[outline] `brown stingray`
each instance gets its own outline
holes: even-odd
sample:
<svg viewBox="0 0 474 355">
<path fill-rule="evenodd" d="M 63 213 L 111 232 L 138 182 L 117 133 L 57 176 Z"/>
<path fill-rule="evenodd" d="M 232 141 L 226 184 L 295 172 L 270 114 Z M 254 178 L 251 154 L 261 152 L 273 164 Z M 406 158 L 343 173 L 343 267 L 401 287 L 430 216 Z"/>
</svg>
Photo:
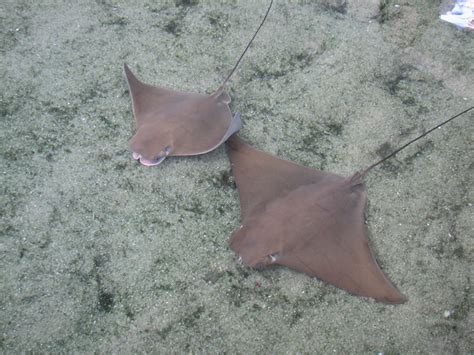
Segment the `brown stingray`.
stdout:
<svg viewBox="0 0 474 355">
<path fill-rule="evenodd" d="M 144 165 L 148 166 L 159 165 L 167 156 L 186 156 L 203 154 L 213 150 L 223 143 L 242 126 L 238 115 L 233 118 L 228 105 L 231 100 L 226 90 L 226 85 L 265 21 L 272 6 L 273 0 L 271 0 L 264 17 L 259 26 L 232 70 L 221 86 L 212 95 L 175 91 L 170 89 L 148 85 L 138 80 L 125 63 L 124 66 L 124 74 L 128 84 L 132 99 L 133 112 L 137 126 L 137 132 L 130 141 L 130 146 L 133 152 L 133 157 Z"/>
<path fill-rule="evenodd" d="M 230 245 L 244 265 L 252 267 L 263 267 L 273 264 L 280 264 L 330 283 L 355 295 L 370 297 L 382 302 L 397 304 L 406 302 L 407 298 L 397 290 L 380 269 L 369 247 L 367 235 L 367 228 L 364 222 L 364 212 L 367 198 L 363 178 L 372 169 L 410 144 L 453 119 L 472 109 L 471 108 L 453 117 L 406 144 L 388 156 L 362 171 L 346 177 L 305 167 L 276 157 L 253 148 L 236 135 L 232 136 L 226 143 L 233 173 L 239 192 L 241 207 L 242 226 L 231 236 Z"/>
</svg>

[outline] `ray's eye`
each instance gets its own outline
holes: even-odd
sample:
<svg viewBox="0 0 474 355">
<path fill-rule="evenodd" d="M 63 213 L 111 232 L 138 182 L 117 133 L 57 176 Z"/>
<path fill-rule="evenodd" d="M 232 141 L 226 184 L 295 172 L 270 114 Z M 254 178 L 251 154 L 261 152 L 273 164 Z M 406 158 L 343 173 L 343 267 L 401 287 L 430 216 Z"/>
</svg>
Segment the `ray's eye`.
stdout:
<svg viewBox="0 0 474 355">
<path fill-rule="evenodd" d="M 163 160 L 171 154 L 172 150 L 171 146 L 167 145 L 163 150 L 161 150 L 158 156 L 156 156 L 155 160 L 157 161 L 161 161 Z"/>
<path fill-rule="evenodd" d="M 275 263 L 279 258 L 279 253 L 272 253 L 274 254 L 267 255 L 265 259 L 265 264 L 267 265 Z"/>
<path fill-rule="evenodd" d="M 279 253 L 273 253 L 262 258 L 254 267 L 258 270 L 260 270 L 266 267 L 266 266 L 274 264 L 279 258 Z"/>
</svg>

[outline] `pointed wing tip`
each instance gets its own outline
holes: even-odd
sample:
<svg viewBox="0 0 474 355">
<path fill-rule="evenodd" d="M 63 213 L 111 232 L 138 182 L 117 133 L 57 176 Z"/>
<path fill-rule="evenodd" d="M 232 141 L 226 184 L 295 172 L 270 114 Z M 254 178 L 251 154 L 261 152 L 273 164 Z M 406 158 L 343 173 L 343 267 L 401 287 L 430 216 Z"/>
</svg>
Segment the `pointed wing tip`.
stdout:
<svg viewBox="0 0 474 355">
<path fill-rule="evenodd" d="M 123 72 L 128 85 L 131 88 L 133 84 L 135 86 L 142 83 L 136 78 L 136 77 L 126 63 L 124 63 L 123 66 Z"/>
<path fill-rule="evenodd" d="M 134 76 L 130 69 L 126 63 L 123 63 L 123 71 L 124 75 L 127 80 L 127 81 L 134 77 Z"/>
<path fill-rule="evenodd" d="M 401 293 L 387 277 L 384 284 L 379 284 L 378 287 L 372 287 L 371 290 L 365 290 L 368 292 L 356 292 L 355 294 L 360 296 L 372 298 L 377 302 L 394 305 L 403 304 L 408 301 L 408 297 Z"/>
<path fill-rule="evenodd" d="M 379 301 L 385 302 L 383 303 L 391 304 L 395 305 L 402 304 L 406 303 L 408 301 L 408 297 L 398 291 L 397 291 L 392 295 L 390 295 L 390 297 L 385 298 Z"/>
<path fill-rule="evenodd" d="M 126 78 L 127 76 L 127 79 L 130 73 L 131 75 L 131 71 L 127 64 L 124 61 L 123 66 L 123 72 Z"/>
</svg>

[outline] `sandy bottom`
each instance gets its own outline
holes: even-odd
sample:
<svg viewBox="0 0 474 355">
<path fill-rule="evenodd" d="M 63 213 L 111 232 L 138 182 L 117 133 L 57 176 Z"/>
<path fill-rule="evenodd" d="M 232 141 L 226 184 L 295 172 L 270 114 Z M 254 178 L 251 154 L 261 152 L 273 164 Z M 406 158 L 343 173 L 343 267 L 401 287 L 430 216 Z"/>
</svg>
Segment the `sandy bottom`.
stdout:
<svg viewBox="0 0 474 355">
<path fill-rule="evenodd" d="M 266 2 L 178 1 L 174 2 L 68 1 L 7 1 L 0 5 L 1 94 L 0 103 L 0 352 L 124 352 L 150 351 L 375 353 L 466 353 L 473 350 L 472 263 L 474 254 L 473 221 L 473 113 L 459 118 L 367 175 L 366 183 L 369 196 L 367 215 L 371 245 L 383 270 L 410 300 L 402 306 L 389 306 L 360 298 L 283 267 L 257 271 L 239 265 L 228 245 L 229 236 L 240 224 L 238 196 L 224 148 L 196 157 L 167 159 L 160 167 L 146 168 L 133 161 L 126 145 L 134 132 L 130 98 L 121 71 L 125 61 L 143 81 L 180 90 L 211 93 L 226 76 L 265 12 Z M 244 126 L 240 134 L 254 146 L 303 165 L 347 175 L 374 162 L 388 151 L 474 103 L 474 34 L 439 20 L 439 6 L 425 7 L 425 1 L 323 0 L 276 2 L 266 24 L 230 84 L 231 110 L 241 112 Z"/>
</svg>

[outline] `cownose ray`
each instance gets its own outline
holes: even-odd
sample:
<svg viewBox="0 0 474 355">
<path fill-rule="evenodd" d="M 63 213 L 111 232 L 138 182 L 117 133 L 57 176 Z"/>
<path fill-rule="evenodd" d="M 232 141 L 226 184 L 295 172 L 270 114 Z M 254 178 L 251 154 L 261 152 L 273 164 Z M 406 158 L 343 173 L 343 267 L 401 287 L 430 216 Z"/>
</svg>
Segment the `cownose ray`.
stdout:
<svg viewBox="0 0 474 355">
<path fill-rule="evenodd" d="M 241 128 L 241 122 L 239 116 L 232 116 L 229 106 L 231 99 L 226 90 L 226 85 L 264 23 L 272 6 L 273 0 L 271 0 L 265 15 L 256 31 L 228 76 L 215 92 L 210 95 L 177 91 L 162 87 L 157 87 L 146 84 L 137 79 L 128 66 L 124 63 L 124 73 L 132 99 L 132 108 L 136 123 L 137 130 L 129 143 L 134 159 L 139 161 L 146 166 L 159 165 L 167 156 L 187 156 L 204 154 L 215 149 Z"/>
<path fill-rule="evenodd" d="M 407 297 L 400 293 L 380 269 L 368 243 L 367 228 L 364 222 L 364 214 L 367 197 L 363 179 L 368 172 L 409 145 L 441 126 L 472 109 L 471 107 L 421 135 L 369 167 L 348 177 L 305 167 L 258 150 L 252 147 L 235 134 L 226 142 L 227 150 L 240 199 L 242 225 L 230 237 L 230 246 L 245 266 L 260 268 L 274 264 L 283 265 L 331 284 L 352 294 L 371 298 L 384 303 L 399 304 L 407 301 Z"/>
</svg>

